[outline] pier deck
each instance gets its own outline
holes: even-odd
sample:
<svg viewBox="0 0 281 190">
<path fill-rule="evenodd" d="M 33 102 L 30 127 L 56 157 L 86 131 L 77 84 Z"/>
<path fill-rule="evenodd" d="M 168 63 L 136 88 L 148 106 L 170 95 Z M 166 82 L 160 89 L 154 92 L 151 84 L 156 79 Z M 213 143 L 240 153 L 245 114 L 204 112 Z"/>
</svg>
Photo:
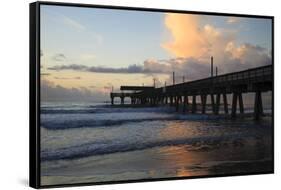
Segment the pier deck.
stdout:
<svg viewBox="0 0 281 190">
<path fill-rule="evenodd" d="M 240 113 L 244 113 L 244 107 L 242 93 L 255 93 L 254 112 L 255 119 L 259 119 L 263 115 L 262 96 L 262 92 L 272 91 L 273 87 L 273 72 L 272 65 L 264 66 L 237 72 L 235 72 L 207 78 L 156 88 L 152 87 L 130 86 L 121 86 L 120 90 L 133 90 L 133 92 L 123 93 L 111 93 L 111 103 L 114 104 L 114 98 L 119 97 L 121 98 L 121 104 L 124 104 L 124 98 L 127 97 L 131 98 L 131 104 L 154 105 L 163 105 L 168 104 L 175 107 L 177 112 L 179 109 L 179 105 L 182 104 L 182 111 L 194 113 L 198 112 L 197 107 L 196 97 L 200 95 L 201 105 L 201 113 L 206 113 L 206 104 L 207 96 L 211 97 L 212 110 L 214 114 L 219 114 L 219 110 L 221 103 L 221 96 L 225 113 L 228 114 L 228 105 L 227 94 L 232 94 L 231 116 L 236 117 L 238 103 Z M 190 106 L 189 98 L 193 99 Z"/>
</svg>

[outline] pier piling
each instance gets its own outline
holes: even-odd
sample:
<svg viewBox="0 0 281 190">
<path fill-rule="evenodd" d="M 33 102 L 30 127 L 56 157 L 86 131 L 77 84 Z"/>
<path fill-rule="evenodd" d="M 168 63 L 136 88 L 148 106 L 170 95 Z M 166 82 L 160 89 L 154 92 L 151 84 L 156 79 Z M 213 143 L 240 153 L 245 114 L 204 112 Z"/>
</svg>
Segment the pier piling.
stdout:
<svg viewBox="0 0 281 190">
<path fill-rule="evenodd" d="M 229 113 L 227 96 L 232 93 L 231 117 L 235 118 L 237 114 L 237 107 L 238 105 L 240 114 L 244 114 L 244 109 L 243 94 L 255 92 L 254 109 L 254 118 L 259 119 L 263 116 L 262 93 L 265 92 L 272 91 L 273 85 L 272 65 L 269 65 L 232 73 L 222 75 L 218 75 L 216 70 L 215 77 L 213 70 L 213 57 L 211 57 L 211 77 L 193 81 L 178 83 L 180 84 L 175 84 L 175 74 L 173 71 L 173 84 L 171 85 L 157 88 L 153 86 L 121 86 L 120 88 L 121 92 L 110 92 L 111 104 L 114 105 L 116 96 L 121 99 L 121 106 L 125 103 L 125 98 L 127 97 L 131 98 L 131 105 L 147 105 L 151 106 L 166 105 L 175 106 L 177 112 L 182 105 L 182 113 L 197 113 L 197 106 L 196 97 L 200 95 L 201 101 L 201 113 L 205 115 L 207 108 L 207 99 L 210 95 L 211 109 L 214 114 L 220 114 L 221 95 L 225 115 Z M 191 105 L 189 105 L 189 97 L 192 97 Z M 125 93 L 123 90 L 127 91 L 130 90 L 134 92 Z"/>
<path fill-rule="evenodd" d="M 196 95 L 193 95 L 192 98 L 192 113 L 196 113 L 197 109 L 196 99 Z"/>
</svg>

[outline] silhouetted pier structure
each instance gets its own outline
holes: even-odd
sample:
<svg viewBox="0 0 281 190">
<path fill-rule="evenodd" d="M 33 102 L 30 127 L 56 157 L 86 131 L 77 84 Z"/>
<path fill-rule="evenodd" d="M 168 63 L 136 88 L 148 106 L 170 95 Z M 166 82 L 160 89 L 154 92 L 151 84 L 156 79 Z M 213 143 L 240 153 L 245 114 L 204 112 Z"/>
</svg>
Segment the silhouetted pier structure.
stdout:
<svg viewBox="0 0 281 190">
<path fill-rule="evenodd" d="M 135 86 L 121 86 L 120 90 L 131 90 L 134 92 L 124 93 L 111 93 L 111 103 L 114 104 L 114 97 L 121 97 L 121 104 L 124 104 L 124 98 L 127 97 L 131 98 L 131 104 L 152 105 L 170 105 L 175 107 L 176 111 L 180 111 L 180 105 L 182 105 L 182 112 L 188 112 L 195 113 L 199 112 L 203 114 L 206 113 L 206 107 L 207 97 L 210 95 L 212 112 L 215 114 L 219 114 L 220 106 L 223 106 L 225 114 L 229 114 L 227 94 L 232 94 L 231 117 L 236 117 L 238 104 L 240 113 L 244 114 L 244 106 L 242 94 L 245 93 L 255 93 L 254 106 L 254 116 L 257 120 L 263 115 L 262 94 L 264 92 L 272 91 L 273 85 L 273 72 L 272 65 L 268 65 L 247 70 L 220 75 L 213 76 L 213 69 L 211 69 L 211 77 L 198 80 L 171 85 L 157 88 L 153 87 Z M 200 97 L 201 110 L 198 110 L 197 96 Z M 213 67 L 212 62 L 210 67 Z M 188 99 L 191 98 L 191 103 Z M 222 105 L 221 102 L 221 97 L 222 99 Z"/>
</svg>

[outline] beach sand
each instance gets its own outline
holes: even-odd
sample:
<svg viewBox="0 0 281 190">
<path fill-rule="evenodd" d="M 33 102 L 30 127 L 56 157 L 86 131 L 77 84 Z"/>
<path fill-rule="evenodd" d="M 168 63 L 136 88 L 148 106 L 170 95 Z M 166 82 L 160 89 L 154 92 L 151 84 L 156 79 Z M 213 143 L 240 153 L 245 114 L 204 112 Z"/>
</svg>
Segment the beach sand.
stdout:
<svg viewBox="0 0 281 190">
<path fill-rule="evenodd" d="M 158 147 L 149 149 L 118 153 L 95 156 L 91 156 L 86 158 L 76 159 L 65 161 L 54 161 L 58 164 L 52 163 L 52 168 L 48 167 L 49 163 L 45 161 L 42 165 L 43 174 L 41 180 L 42 185 L 68 184 L 79 183 L 128 180 L 161 178 L 182 177 L 191 177 L 211 175 L 211 176 L 222 175 L 229 175 L 255 173 L 268 173 L 273 171 L 271 148 L 272 148 L 271 139 L 267 137 L 258 137 L 254 138 L 229 141 L 210 142 L 209 144 L 198 144 L 174 146 Z"/>
</svg>

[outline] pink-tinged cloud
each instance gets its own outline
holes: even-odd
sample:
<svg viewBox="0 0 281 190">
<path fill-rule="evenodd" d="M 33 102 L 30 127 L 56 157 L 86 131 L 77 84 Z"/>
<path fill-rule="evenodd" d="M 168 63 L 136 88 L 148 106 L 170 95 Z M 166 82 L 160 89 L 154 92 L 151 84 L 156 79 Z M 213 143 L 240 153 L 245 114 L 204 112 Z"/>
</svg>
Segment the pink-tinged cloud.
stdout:
<svg viewBox="0 0 281 190">
<path fill-rule="evenodd" d="M 221 28 L 217 28 L 210 24 L 202 24 L 202 16 L 171 13 L 165 15 L 164 23 L 170 33 L 172 38 L 171 41 L 165 42 L 161 46 L 174 56 L 175 59 L 167 60 L 165 65 L 162 67 L 166 69 L 170 68 L 183 74 L 192 71 L 199 74 L 195 76 L 202 76 L 200 73 L 196 72 L 196 68 L 201 72 L 202 67 L 199 64 L 209 64 L 210 57 L 213 56 L 215 61 L 215 65 L 219 67 L 220 71 L 227 72 L 231 72 L 259 66 L 268 64 L 272 64 L 270 50 L 269 50 L 256 45 L 244 43 L 238 43 L 237 41 L 236 34 L 240 31 L 228 30 Z M 150 63 L 150 65 L 145 62 L 145 65 L 161 68 L 159 65 Z M 179 66 L 178 62 L 186 66 Z M 160 61 L 161 64 L 164 61 Z M 191 61 L 194 64 L 190 64 Z"/>
<path fill-rule="evenodd" d="M 226 43 L 225 41 L 233 38 L 233 35 L 230 35 L 230 33 L 225 31 L 229 36 L 224 36 L 220 30 L 209 24 L 201 26 L 200 23 L 201 16 L 195 15 L 179 14 L 173 13 L 169 13 L 165 15 L 165 25 L 168 30 L 171 34 L 172 40 L 164 43 L 161 46 L 173 55 L 177 57 L 187 57 L 200 58 L 204 57 L 209 56 L 212 51 L 218 47 L 216 46 L 221 46 L 223 42 Z"/>
</svg>

